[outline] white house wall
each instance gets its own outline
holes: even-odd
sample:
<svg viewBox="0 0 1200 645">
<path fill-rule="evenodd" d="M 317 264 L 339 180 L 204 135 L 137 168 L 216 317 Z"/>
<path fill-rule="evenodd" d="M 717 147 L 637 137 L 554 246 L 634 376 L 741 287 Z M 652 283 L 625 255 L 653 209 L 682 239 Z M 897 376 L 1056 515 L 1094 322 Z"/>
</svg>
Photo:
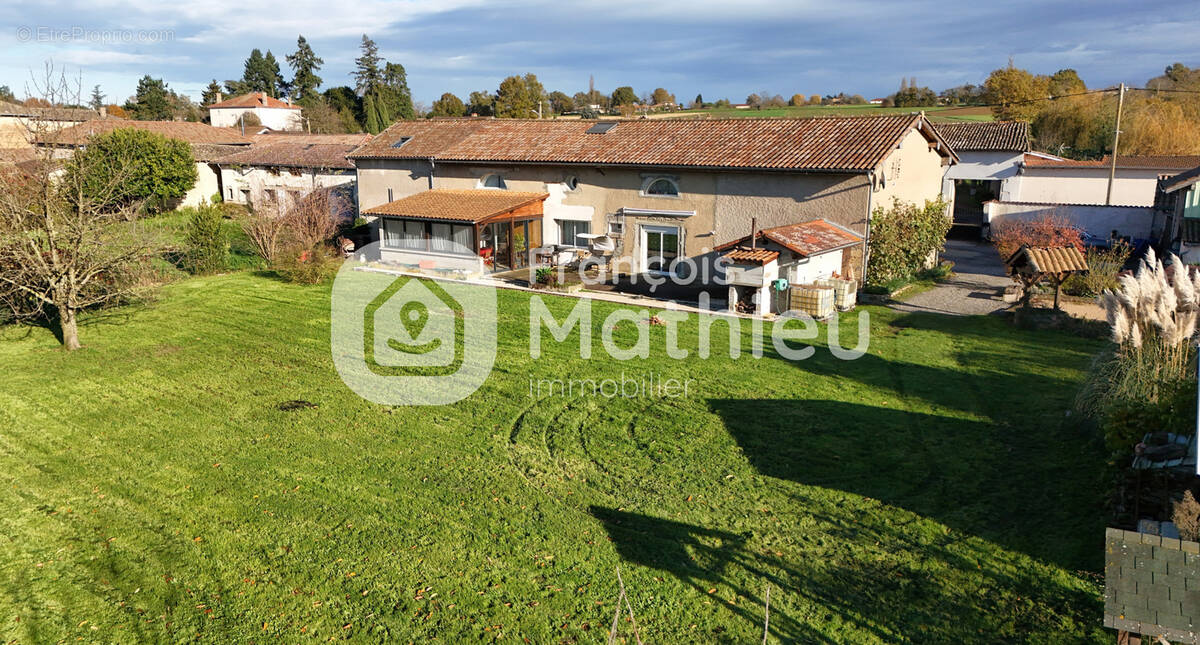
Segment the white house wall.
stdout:
<svg viewBox="0 0 1200 645">
<path fill-rule="evenodd" d="M 220 192 L 220 179 L 218 173 L 211 164 L 198 161 L 195 165 L 197 172 L 197 179 L 194 185 L 184 196 L 180 204 L 182 206 L 197 206 L 203 201 L 212 202 L 215 195 Z"/>
<path fill-rule="evenodd" d="M 1108 184 L 1109 169 L 1100 167 L 1088 168 L 1061 168 L 1025 167 L 1018 176 L 1013 179 L 1015 190 L 1008 200 L 1022 202 L 1040 202 L 1066 204 L 1105 204 Z M 1175 174 L 1179 171 L 1166 171 L 1154 169 L 1117 169 L 1113 190 L 1112 205 L 1153 206 L 1158 176 L 1162 174 Z"/>
<path fill-rule="evenodd" d="M 1153 208 L 1144 206 L 1118 206 L 1014 203 L 1009 202 L 992 201 L 985 204 L 985 220 L 993 230 L 1007 221 L 1031 221 L 1050 215 L 1065 219 L 1077 228 L 1097 237 L 1107 239 L 1114 230 L 1120 235 L 1138 239 L 1151 239 L 1154 227 Z"/>
<path fill-rule="evenodd" d="M 261 203 L 266 196 L 275 197 L 270 191 L 282 190 L 290 193 L 303 194 L 315 189 L 331 187 L 354 183 L 357 176 L 351 171 L 344 171 L 337 173 L 330 171 L 316 172 L 306 169 L 280 169 L 276 172 L 260 167 L 221 167 L 221 186 L 224 201 L 255 206 Z M 250 191 L 248 201 L 243 191 Z"/>
<path fill-rule="evenodd" d="M 957 152 L 960 162 L 946 168 L 942 192 L 949 198 L 954 195 L 953 181 L 958 180 L 972 180 L 1001 181 L 999 199 L 1003 201 L 1014 201 L 1016 197 L 1016 186 L 1012 178 L 1017 176 L 1024 154 L 1020 152 L 990 151 L 964 151 Z"/>
<path fill-rule="evenodd" d="M 246 113 L 252 113 L 257 116 L 262 125 L 274 130 L 297 131 L 304 129 L 300 109 L 276 108 L 258 106 L 256 107 L 224 108 L 209 109 L 211 124 L 216 127 L 238 128 L 241 116 Z"/>
</svg>

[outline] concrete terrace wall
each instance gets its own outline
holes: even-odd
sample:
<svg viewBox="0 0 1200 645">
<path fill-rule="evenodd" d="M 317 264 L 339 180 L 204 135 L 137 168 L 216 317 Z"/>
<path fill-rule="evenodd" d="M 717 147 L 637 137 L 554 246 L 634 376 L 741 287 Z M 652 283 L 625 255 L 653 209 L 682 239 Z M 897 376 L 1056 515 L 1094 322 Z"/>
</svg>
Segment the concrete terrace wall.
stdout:
<svg viewBox="0 0 1200 645">
<path fill-rule="evenodd" d="M 1051 215 L 1065 218 L 1078 228 L 1098 237 L 1108 238 L 1114 230 L 1119 234 L 1137 239 L 1150 239 L 1154 226 L 1154 213 L 1151 207 L 1063 204 L 990 201 L 985 204 L 985 222 L 993 228 L 1007 221 L 1028 221 Z"/>
<path fill-rule="evenodd" d="M 1154 637 L 1161 636 L 1174 643 L 1200 643 L 1200 579 L 1200 543 L 1168 538 L 1147 534 L 1108 528 L 1105 539 L 1105 571 L 1104 626 Z"/>
</svg>

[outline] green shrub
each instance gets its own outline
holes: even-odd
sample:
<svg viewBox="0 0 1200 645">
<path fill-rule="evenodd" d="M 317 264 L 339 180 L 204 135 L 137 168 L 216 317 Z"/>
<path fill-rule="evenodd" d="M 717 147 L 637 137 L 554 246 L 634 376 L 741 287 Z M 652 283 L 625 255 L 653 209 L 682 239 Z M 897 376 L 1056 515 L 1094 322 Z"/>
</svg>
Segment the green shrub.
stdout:
<svg viewBox="0 0 1200 645">
<path fill-rule="evenodd" d="M 551 267 L 541 267 L 535 270 L 535 279 L 538 284 L 547 285 L 553 285 L 557 283 L 557 275 L 555 269 Z"/>
<path fill-rule="evenodd" d="M 86 147 L 80 148 L 66 165 L 65 186 L 79 186 L 81 194 L 70 197 L 117 208 L 141 204 L 146 213 L 158 213 L 184 196 L 194 185 L 198 176 L 190 145 L 183 141 L 168 138 L 156 133 L 134 129 L 116 129 L 90 138 Z"/>
<path fill-rule="evenodd" d="M 917 277 L 921 279 L 939 281 L 949 279 L 953 274 L 954 263 L 950 261 L 942 261 L 936 266 L 928 269 L 924 269 L 918 272 Z"/>
<path fill-rule="evenodd" d="M 945 237 L 951 226 L 951 219 L 946 215 L 947 203 L 940 198 L 932 201 L 927 199 L 923 207 L 895 199 L 890 209 L 876 208 L 871 217 L 867 283 L 874 285 L 881 285 L 898 280 L 907 280 L 923 268 L 930 255 L 943 248 Z"/>
<path fill-rule="evenodd" d="M 1186 434 L 1194 431 L 1193 427 L 1195 410 L 1196 383 L 1188 379 L 1161 384 L 1156 399 L 1135 399 L 1124 397 L 1112 399 L 1105 408 L 1102 421 L 1105 443 L 1109 450 L 1115 453 L 1129 454 L 1147 432 L 1169 432 L 1177 434 Z"/>
<path fill-rule="evenodd" d="M 1085 297 L 1097 297 L 1106 289 L 1114 290 L 1118 287 L 1117 278 L 1131 252 L 1129 244 L 1118 240 L 1113 243 L 1111 247 L 1106 249 L 1090 248 L 1085 252 L 1090 272 L 1083 274 L 1076 274 L 1069 277 L 1062 285 L 1063 292 L 1069 295 Z"/>
<path fill-rule="evenodd" d="M 322 283 L 332 278 L 337 272 L 343 260 L 333 249 L 326 245 L 318 245 L 310 249 L 302 249 L 298 247 L 292 247 L 283 252 L 275 264 L 274 269 L 281 278 L 289 282 L 314 285 Z"/>
<path fill-rule="evenodd" d="M 186 268 L 193 273 L 215 273 L 226 269 L 230 244 L 229 237 L 224 225 L 224 218 L 219 206 L 203 203 L 198 207 L 180 210 L 189 213 L 185 237 L 186 248 L 185 261 Z"/>
</svg>

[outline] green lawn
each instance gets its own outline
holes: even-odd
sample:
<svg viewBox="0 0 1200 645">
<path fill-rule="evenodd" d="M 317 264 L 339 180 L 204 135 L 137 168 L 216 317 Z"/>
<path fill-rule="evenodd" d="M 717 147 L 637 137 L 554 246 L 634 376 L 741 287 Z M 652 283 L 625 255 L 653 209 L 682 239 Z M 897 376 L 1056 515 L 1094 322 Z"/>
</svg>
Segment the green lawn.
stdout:
<svg viewBox="0 0 1200 645">
<path fill-rule="evenodd" d="M 527 293 L 500 291 L 500 361 L 483 388 L 457 406 L 393 409 L 365 402 L 341 385 L 329 358 L 328 287 L 301 287 L 244 273 L 171 283 L 155 305 L 90 319 L 81 330 L 84 351 L 61 353 L 48 330 L 8 328 L 0 346 L 0 575 L 0 642 L 264 641 L 353 641 L 603 643 L 615 608 L 618 564 L 646 643 L 749 643 L 761 640 L 764 590 L 769 583 L 771 642 L 1070 642 L 1103 640 L 1099 583 L 1103 533 L 1103 450 L 1063 415 L 1096 343 L 1066 334 L 1016 331 L 1000 320 L 908 315 L 873 307 L 871 353 L 854 362 L 839 361 L 825 352 L 798 364 L 774 356 L 668 360 L 662 327 L 650 327 L 654 355 L 647 361 L 581 360 L 575 336 L 535 362 L 528 357 Z M 623 372 L 695 379 L 687 399 L 530 398 L 527 378 L 609 377 Z M 683 324 L 680 346 L 697 346 L 695 319 Z M 317 408 L 281 412 L 280 402 L 310 400 Z M 562 317 L 575 300 L 548 297 L 552 310 Z M 624 322 L 615 335 L 626 346 L 637 331 Z"/>
<path fill-rule="evenodd" d="M 876 116 L 894 114 L 907 114 L 923 110 L 934 122 L 981 121 L 990 121 L 994 119 L 988 108 L 970 107 L 956 107 L 892 108 L 868 105 L 813 106 L 770 108 L 760 110 L 728 108 L 714 108 L 702 110 L 685 110 L 675 114 L 681 115 L 696 114 L 707 114 L 716 118 L 759 117 L 805 117 L 828 116 Z"/>
</svg>

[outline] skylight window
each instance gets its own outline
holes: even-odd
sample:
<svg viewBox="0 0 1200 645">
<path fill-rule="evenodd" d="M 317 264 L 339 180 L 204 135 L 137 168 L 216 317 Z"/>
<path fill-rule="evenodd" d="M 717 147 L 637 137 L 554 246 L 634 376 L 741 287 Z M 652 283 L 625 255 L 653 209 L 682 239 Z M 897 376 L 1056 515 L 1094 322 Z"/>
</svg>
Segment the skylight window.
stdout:
<svg viewBox="0 0 1200 645">
<path fill-rule="evenodd" d="M 393 148 L 399 148 L 409 142 L 413 138 L 408 136 L 404 136 L 406 137 L 401 137 L 390 146 Z"/>
<path fill-rule="evenodd" d="M 615 127 L 618 123 L 609 121 L 611 122 L 599 122 L 592 125 L 586 132 L 589 134 L 605 134 Z"/>
</svg>

